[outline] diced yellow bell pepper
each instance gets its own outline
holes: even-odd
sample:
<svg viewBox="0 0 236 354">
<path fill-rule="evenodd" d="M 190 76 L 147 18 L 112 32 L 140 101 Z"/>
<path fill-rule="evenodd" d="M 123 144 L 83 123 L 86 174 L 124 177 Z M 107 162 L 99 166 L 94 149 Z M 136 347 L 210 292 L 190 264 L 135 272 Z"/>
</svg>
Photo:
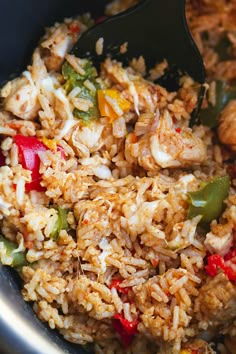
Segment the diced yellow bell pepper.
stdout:
<svg viewBox="0 0 236 354">
<path fill-rule="evenodd" d="M 192 350 L 188 349 L 190 350 L 186 349 L 184 349 L 180 351 L 180 354 L 191 354 L 192 352 Z"/>
<path fill-rule="evenodd" d="M 57 150 L 57 147 L 58 141 L 54 139 L 49 139 L 45 137 L 44 136 L 41 140 L 45 146 L 49 148 L 50 150 L 55 151 Z"/>
<path fill-rule="evenodd" d="M 97 93 L 99 110 L 101 115 L 109 118 L 112 120 L 114 120 L 121 116 L 124 112 L 127 112 L 130 108 L 131 105 L 129 101 L 122 97 L 119 91 L 114 89 L 106 89 L 104 90 L 98 90 Z M 111 99 L 111 101 L 114 101 L 114 105 L 117 105 L 119 109 L 121 112 L 113 108 L 112 103 L 108 102 L 108 98 L 107 100 L 106 97 Z"/>
</svg>

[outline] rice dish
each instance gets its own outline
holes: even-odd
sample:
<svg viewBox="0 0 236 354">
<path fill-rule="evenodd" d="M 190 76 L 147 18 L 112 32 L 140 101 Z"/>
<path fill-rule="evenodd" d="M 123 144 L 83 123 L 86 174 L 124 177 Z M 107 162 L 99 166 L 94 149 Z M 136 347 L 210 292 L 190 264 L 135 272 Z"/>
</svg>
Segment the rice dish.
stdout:
<svg viewBox="0 0 236 354">
<path fill-rule="evenodd" d="M 0 158 L 0 260 L 2 264 L 16 268 L 23 281 L 22 294 L 25 300 L 31 302 L 38 317 L 52 329 L 56 329 L 69 341 L 82 345 L 96 353 L 161 353 L 165 354 L 235 353 L 236 341 L 236 169 L 235 160 L 236 138 L 236 3 L 232 1 L 188 0 L 186 6 L 189 27 L 203 57 L 207 73 L 206 94 L 200 114 L 200 121 L 193 121 L 191 114 L 196 106 L 200 85 L 186 75 L 181 78 L 179 91 L 171 92 L 154 82 L 168 70 L 168 62 L 159 63 L 148 74 L 143 57 L 133 59 L 128 67 L 107 58 L 98 73 L 90 60 L 77 58 L 68 53 L 79 36 L 92 25 L 93 21 L 88 14 L 69 19 L 48 29 L 33 54 L 32 62 L 21 76 L 5 84 L 1 89 L 0 124 L 1 143 Z M 114 14 L 138 2 L 116 0 L 107 6 L 107 15 Z M 96 43 L 97 54 L 102 54 L 103 38 Z M 125 42 L 122 51 L 129 50 Z"/>
</svg>

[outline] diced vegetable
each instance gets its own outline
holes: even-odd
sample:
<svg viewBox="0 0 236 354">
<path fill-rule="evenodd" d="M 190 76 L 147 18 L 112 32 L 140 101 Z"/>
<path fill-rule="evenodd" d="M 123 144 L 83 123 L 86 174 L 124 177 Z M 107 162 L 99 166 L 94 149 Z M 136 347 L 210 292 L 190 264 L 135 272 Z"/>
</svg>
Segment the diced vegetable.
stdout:
<svg viewBox="0 0 236 354">
<path fill-rule="evenodd" d="M 79 87 L 80 91 L 76 97 L 79 98 L 86 99 L 92 102 L 93 106 L 89 108 L 87 112 L 85 112 L 76 108 L 74 109 L 73 113 L 76 117 L 81 119 L 86 122 L 91 121 L 89 120 L 97 119 L 99 115 L 98 109 L 97 96 L 97 91 L 100 87 L 96 81 L 97 72 L 91 61 L 86 59 L 78 59 L 82 68 L 84 71 L 83 75 L 76 72 L 67 61 L 63 64 L 62 71 L 63 76 L 66 81 L 65 86 L 66 92 L 69 94 L 75 87 Z M 95 88 L 95 90 L 91 90 L 84 84 L 86 80 L 89 80 Z"/>
<path fill-rule="evenodd" d="M 219 122 L 218 118 L 221 112 L 230 100 L 235 99 L 236 97 L 236 86 L 230 86 L 225 82 L 219 80 L 217 81 L 216 82 L 216 103 L 214 106 L 210 103 L 209 103 L 207 108 L 200 111 L 200 119 L 202 123 L 203 124 L 212 128 L 213 127 L 217 126 Z"/>
<path fill-rule="evenodd" d="M 45 137 L 44 136 L 41 140 L 44 145 L 50 149 L 50 150 L 55 151 L 57 150 L 58 142 L 56 139 L 49 139 Z"/>
<path fill-rule="evenodd" d="M 97 72 L 91 61 L 87 59 L 80 59 L 80 64 L 85 73 L 83 75 L 76 72 L 68 62 L 66 60 L 62 67 L 62 74 L 65 80 L 67 80 L 65 87 L 67 92 L 70 92 L 73 88 L 81 85 L 86 79 L 93 80 L 97 77 Z"/>
<path fill-rule="evenodd" d="M 224 270 L 224 259 L 221 255 L 215 254 L 208 257 L 208 263 L 206 267 L 206 271 L 209 275 L 213 277 L 217 275 L 218 274 L 218 270 L 220 269 Z"/>
<path fill-rule="evenodd" d="M 223 177 L 216 177 L 210 182 L 204 185 L 200 190 L 193 192 L 188 192 L 189 200 L 188 218 L 191 219 L 198 215 L 202 215 L 200 223 L 203 224 L 209 224 L 213 220 L 218 218 L 221 214 L 223 210 L 224 206 L 224 201 L 227 197 L 229 192 L 229 186 L 230 184 L 228 175 Z"/>
<path fill-rule="evenodd" d="M 127 111 L 129 110 L 131 105 L 130 102 L 123 98 L 118 90 L 112 89 L 107 89 L 103 90 L 98 90 L 97 95 L 98 93 L 98 104 L 101 116 L 105 116 L 113 120 L 117 118 L 122 115 L 122 113 Z M 118 111 L 113 108 L 112 104 L 108 101 L 110 99 L 111 102 L 114 102 L 114 105 L 118 107 L 118 110 L 120 110 L 120 114 Z"/>
<path fill-rule="evenodd" d="M 110 289 L 115 288 L 117 289 L 117 291 L 123 294 L 128 294 L 130 290 L 130 288 L 128 287 L 123 288 L 119 286 L 123 281 L 122 279 L 114 279 L 112 281 L 111 280 Z"/>
<path fill-rule="evenodd" d="M 68 221 L 67 223 L 67 218 L 68 210 L 59 207 L 57 208 L 58 214 L 57 220 L 51 233 L 50 236 L 54 241 L 57 241 L 61 230 L 68 230 L 69 228 Z"/>
<path fill-rule="evenodd" d="M 26 183 L 25 187 L 26 191 L 33 191 L 31 190 L 40 191 L 45 191 L 45 188 L 41 186 L 40 181 L 41 183 L 41 175 L 39 171 L 40 167 L 40 159 L 38 153 L 47 151 L 49 149 L 53 150 L 60 151 L 63 158 L 65 157 L 64 149 L 58 145 L 56 140 L 52 139 L 43 138 L 40 140 L 36 137 L 27 136 L 19 135 L 14 135 L 14 141 L 18 147 L 19 161 L 24 169 L 31 171 L 31 175 L 32 181 L 28 183 Z"/>
<path fill-rule="evenodd" d="M 6 264 L 12 267 L 21 267 L 25 265 L 27 265 L 26 255 L 25 252 L 14 252 L 18 247 L 19 246 L 15 243 L 0 235 L 0 242 L 5 250 L 5 253 L 8 259 L 12 259 L 10 264 L 8 261 Z M 1 260 L 4 265 L 4 260 L 3 256 Z"/>
<path fill-rule="evenodd" d="M 41 175 L 39 171 L 40 165 L 40 159 L 38 155 L 39 152 L 43 152 L 47 151 L 47 147 L 37 138 L 35 137 L 19 135 L 14 135 L 14 141 L 18 147 L 19 161 L 24 169 L 31 171 L 31 175 L 32 181 L 28 183 L 26 183 L 25 187 L 26 191 L 33 191 L 31 190 L 39 191 L 43 191 L 46 189 L 40 185 L 41 180 Z"/>
<path fill-rule="evenodd" d="M 0 151 L 0 167 L 4 166 L 5 164 L 5 158 L 1 150 Z"/>
<path fill-rule="evenodd" d="M 118 332 L 121 338 L 122 343 L 125 348 L 129 346 L 131 343 L 134 337 L 134 336 L 137 332 L 137 326 L 139 322 L 138 320 L 129 321 L 126 319 L 125 319 L 123 315 L 119 314 L 115 314 L 114 316 L 113 325 L 114 329 Z"/>
<path fill-rule="evenodd" d="M 236 248 L 233 248 L 230 252 L 223 257 L 217 254 L 214 254 L 208 257 L 207 260 L 208 263 L 206 267 L 206 271 L 210 276 L 214 277 L 218 274 L 219 270 L 221 270 L 227 275 L 228 279 L 232 281 L 236 281 L 236 266 L 235 268 L 236 262 Z"/>
<path fill-rule="evenodd" d="M 79 118 L 85 122 L 89 122 L 89 121 L 97 119 L 99 116 L 98 105 L 97 98 L 97 94 L 95 90 L 94 92 L 89 90 L 83 86 L 81 88 L 81 92 L 79 93 L 77 97 L 90 100 L 93 104 L 93 106 L 86 112 L 79 110 L 76 108 L 73 113 L 77 118 Z"/>
<path fill-rule="evenodd" d="M 60 152 L 62 157 L 64 158 L 66 157 L 65 154 L 64 149 L 60 146 L 58 141 L 55 139 L 49 139 L 45 137 L 44 136 L 41 140 L 46 147 L 51 150 L 56 152 Z"/>
</svg>

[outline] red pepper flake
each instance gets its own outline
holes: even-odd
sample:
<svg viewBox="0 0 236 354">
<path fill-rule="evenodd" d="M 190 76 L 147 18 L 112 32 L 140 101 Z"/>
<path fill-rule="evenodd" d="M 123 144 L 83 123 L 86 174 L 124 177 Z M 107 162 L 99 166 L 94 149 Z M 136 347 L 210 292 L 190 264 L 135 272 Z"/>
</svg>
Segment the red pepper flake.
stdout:
<svg viewBox="0 0 236 354">
<path fill-rule="evenodd" d="M 83 222 L 86 226 L 89 222 L 88 219 L 84 219 Z"/>
<path fill-rule="evenodd" d="M 179 126 L 177 129 L 176 127 L 176 132 L 179 133 L 181 132 L 181 128 Z"/>
<path fill-rule="evenodd" d="M 15 130 L 19 130 L 22 126 L 22 124 L 18 123 L 14 122 L 16 123 L 12 122 L 14 123 L 7 123 L 6 125 L 10 128 L 14 129 Z"/>
<path fill-rule="evenodd" d="M 123 294 L 128 294 L 130 290 L 130 287 L 123 287 L 125 288 L 118 286 L 124 281 L 121 279 L 113 279 L 109 287 L 111 288 L 109 289 L 116 288 L 117 290 L 117 291 Z"/>
<path fill-rule="evenodd" d="M 158 267 L 157 266 L 159 262 L 158 260 L 154 259 L 152 260 L 152 264 L 154 267 Z"/>
<path fill-rule="evenodd" d="M 76 23 L 72 23 L 71 25 L 70 23 L 69 29 L 71 33 L 75 33 L 75 34 L 79 33 L 80 29 L 79 25 Z"/>
<path fill-rule="evenodd" d="M 126 319 L 125 319 L 123 315 L 119 314 L 115 314 L 114 317 L 113 324 L 113 328 L 117 331 L 120 336 L 123 346 L 126 348 L 130 345 L 134 338 L 134 336 L 137 332 L 137 328 L 139 321 L 137 320 L 129 321 Z"/>
</svg>

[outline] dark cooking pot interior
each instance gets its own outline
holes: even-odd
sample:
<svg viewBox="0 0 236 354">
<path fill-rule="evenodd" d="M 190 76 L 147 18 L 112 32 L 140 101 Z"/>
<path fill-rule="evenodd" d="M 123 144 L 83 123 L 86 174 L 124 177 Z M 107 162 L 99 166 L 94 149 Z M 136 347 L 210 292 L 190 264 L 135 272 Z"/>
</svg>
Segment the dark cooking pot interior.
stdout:
<svg viewBox="0 0 236 354">
<path fill-rule="evenodd" d="M 19 73 L 26 65 L 29 61 L 33 50 L 36 46 L 39 38 L 44 32 L 44 27 L 51 25 L 56 21 L 60 21 L 64 18 L 88 11 L 95 17 L 103 15 L 104 6 L 109 0 L 0 0 L 0 11 L 0 83 L 8 79 L 11 74 Z"/>
<path fill-rule="evenodd" d="M 60 21 L 65 17 L 71 16 L 89 11 L 96 17 L 101 16 L 103 11 L 106 0 L 8 0 L 1 0 L 0 21 L 0 84 L 8 79 L 11 74 L 16 74 L 25 68 L 30 59 L 33 50 L 36 46 L 45 26 L 50 26 L 56 21 Z M 0 266 L 0 354 L 60 354 L 64 353 L 73 354 L 82 354 L 87 352 L 78 345 L 75 345 L 65 341 L 57 332 L 51 330 L 37 318 L 32 309 L 31 304 L 25 303 L 20 292 L 21 285 L 20 280 L 16 273 L 11 269 Z"/>
</svg>

